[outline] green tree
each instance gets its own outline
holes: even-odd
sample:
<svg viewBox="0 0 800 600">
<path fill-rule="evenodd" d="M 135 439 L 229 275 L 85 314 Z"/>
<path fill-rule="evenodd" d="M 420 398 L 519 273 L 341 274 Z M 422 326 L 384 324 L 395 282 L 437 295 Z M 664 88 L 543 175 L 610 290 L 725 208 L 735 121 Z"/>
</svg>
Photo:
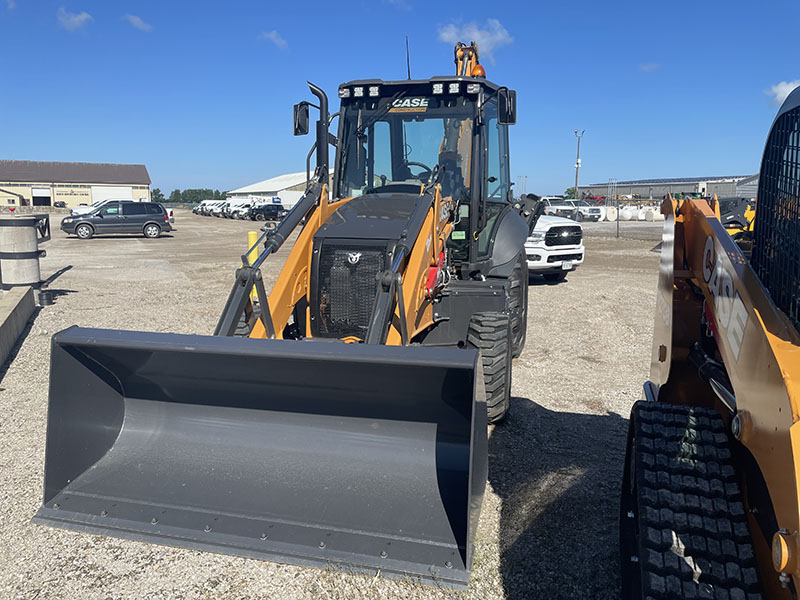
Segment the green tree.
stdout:
<svg viewBox="0 0 800 600">
<path fill-rule="evenodd" d="M 219 190 L 215 189 L 213 193 L 213 199 L 216 200 L 222 200 L 223 198 Z"/>
<path fill-rule="evenodd" d="M 182 195 L 180 190 L 176 189 L 171 192 L 171 193 L 168 201 L 174 203 L 181 203 L 182 201 Z"/>
<path fill-rule="evenodd" d="M 164 195 L 159 188 L 154 188 L 151 192 L 151 200 L 154 202 L 163 202 L 165 201 L 165 197 Z"/>
<path fill-rule="evenodd" d="M 564 194 L 567 199 L 575 199 L 575 187 L 570 187 L 565 190 Z"/>
</svg>

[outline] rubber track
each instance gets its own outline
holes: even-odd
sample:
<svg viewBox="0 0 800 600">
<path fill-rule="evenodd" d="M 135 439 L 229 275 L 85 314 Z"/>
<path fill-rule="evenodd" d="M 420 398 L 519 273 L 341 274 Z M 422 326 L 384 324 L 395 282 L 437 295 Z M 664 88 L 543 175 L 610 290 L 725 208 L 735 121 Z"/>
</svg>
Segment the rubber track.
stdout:
<svg viewBox="0 0 800 600">
<path fill-rule="evenodd" d="M 639 528 L 639 566 L 641 570 L 643 598 L 653 599 L 698 598 L 740 600 L 758 600 L 762 598 L 745 510 L 733 465 L 727 430 L 718 413 L 712 409 L 656 403 L 638 402 L 632 412 L 634 431 L 634 474 L 637 492 L 635 515 Z"/>
<path fill-rule="evenodd" d="M 502 313 L 489 312 L 474 314 L 470 320 L 467 340 L 469 345 L 481 351 L 487 407 L 488 418 L 491 423 L 501 420 L 508 410 L 511 372 L 510 347 L 510 331 L 508 315 Z"/>
</svg>

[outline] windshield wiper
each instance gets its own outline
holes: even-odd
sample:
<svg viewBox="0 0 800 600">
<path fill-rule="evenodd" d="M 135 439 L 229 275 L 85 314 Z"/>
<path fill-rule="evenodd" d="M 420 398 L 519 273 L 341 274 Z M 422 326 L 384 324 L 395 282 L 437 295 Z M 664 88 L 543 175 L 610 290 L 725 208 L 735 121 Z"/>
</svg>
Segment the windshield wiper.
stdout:
<svg viewBox="0 0 800 600">
<path fill-rule="evenodd" d="M 387 114 L 392 107 L 394 102 L 398 99 L 404 97 L 408 90 L 401 90 L 393 95 L 385 106 L 368 120 L 357 128 L 355 132 L 354 132 L 356 136 L 362 136 L 365 130 L 367 129 L 378 120 Z"/>
</svg>

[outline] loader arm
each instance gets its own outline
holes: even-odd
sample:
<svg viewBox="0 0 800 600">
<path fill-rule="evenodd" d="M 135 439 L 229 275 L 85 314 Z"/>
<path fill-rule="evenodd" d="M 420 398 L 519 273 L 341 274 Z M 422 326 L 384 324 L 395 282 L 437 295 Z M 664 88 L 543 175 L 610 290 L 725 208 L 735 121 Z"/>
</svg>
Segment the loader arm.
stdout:
<svg viewBox="0 0 800 600">
<path fill-rule="evenodd" d="M 786 316 L 777 308 L 746 259 L 721 224 L 718 210 L 703 200 L 687 199 L 678 201 L 668 197 L 661 209 L 665 215 L 664 244 L 658 291 L 651 375 L 645 394 L 651 399 L 669 403 L 715 407 L 732 426 L 737 438 L 755 460 L 740 472 L 754 545 L 763 572 L 769 572 L 772 561 L 771 548 L 775 542 L 786 548 L 783 561 L 772 566 L 800 586 L 800 572 L 797 565 L 800 486 L 800 395 L 800 337 Z M 708 358 L 722 363 L 730 382 L 728 387 L 722 376 L 704 382 L 689 362 L 692 351 L 704 343 L 700 329 L 685 326 L 704 319 L 720 356 Z M 763 582 L 764 587 L 780 594 L 777 577 Z"/>
</svg>

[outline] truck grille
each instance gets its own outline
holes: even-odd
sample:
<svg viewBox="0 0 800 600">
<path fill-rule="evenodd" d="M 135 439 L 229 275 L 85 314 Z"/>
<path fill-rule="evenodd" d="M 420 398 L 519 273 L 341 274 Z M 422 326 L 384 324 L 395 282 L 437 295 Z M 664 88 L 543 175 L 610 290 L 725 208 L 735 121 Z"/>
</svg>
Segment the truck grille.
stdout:
<svg viewBox="0 0 800 600">
<path fill-rule="evenodd" d="M 546 232 L 545 239 L 545 246 L 577 245 L 581 243 L 582 235 L 582 229 L 578 226 L 561 226 L 551 228 Z"/>
<path fill-rule="evenodd" d="M 781 115 L 774 124 L 767 142 L 760 174 L 751 264 L 775 303 L 791 320 L 796 328 L 800 329 L 800 253 L 800 202 L 797 198 L 800 194 L 800 108 L 796 108 Z"/>
<path fill-rule="evenodd" d="M 566 254 L 554 255 L 548 256 L 547 261 L 549 263 L 564 261 L 581 261 L 583 256 L 580 252 L 575 254 Z"/>
<path fill-rule="evenodd" d="M 312 322 L 312 332 L 313 336 L 338 338 L 350 336 L 364 338 L 368 328 L 377 286 L 376 274 L 385 269 L 385 246 L 365 246 L 322 243 L 319 258 L 315 318 Z"/>
</svg>

